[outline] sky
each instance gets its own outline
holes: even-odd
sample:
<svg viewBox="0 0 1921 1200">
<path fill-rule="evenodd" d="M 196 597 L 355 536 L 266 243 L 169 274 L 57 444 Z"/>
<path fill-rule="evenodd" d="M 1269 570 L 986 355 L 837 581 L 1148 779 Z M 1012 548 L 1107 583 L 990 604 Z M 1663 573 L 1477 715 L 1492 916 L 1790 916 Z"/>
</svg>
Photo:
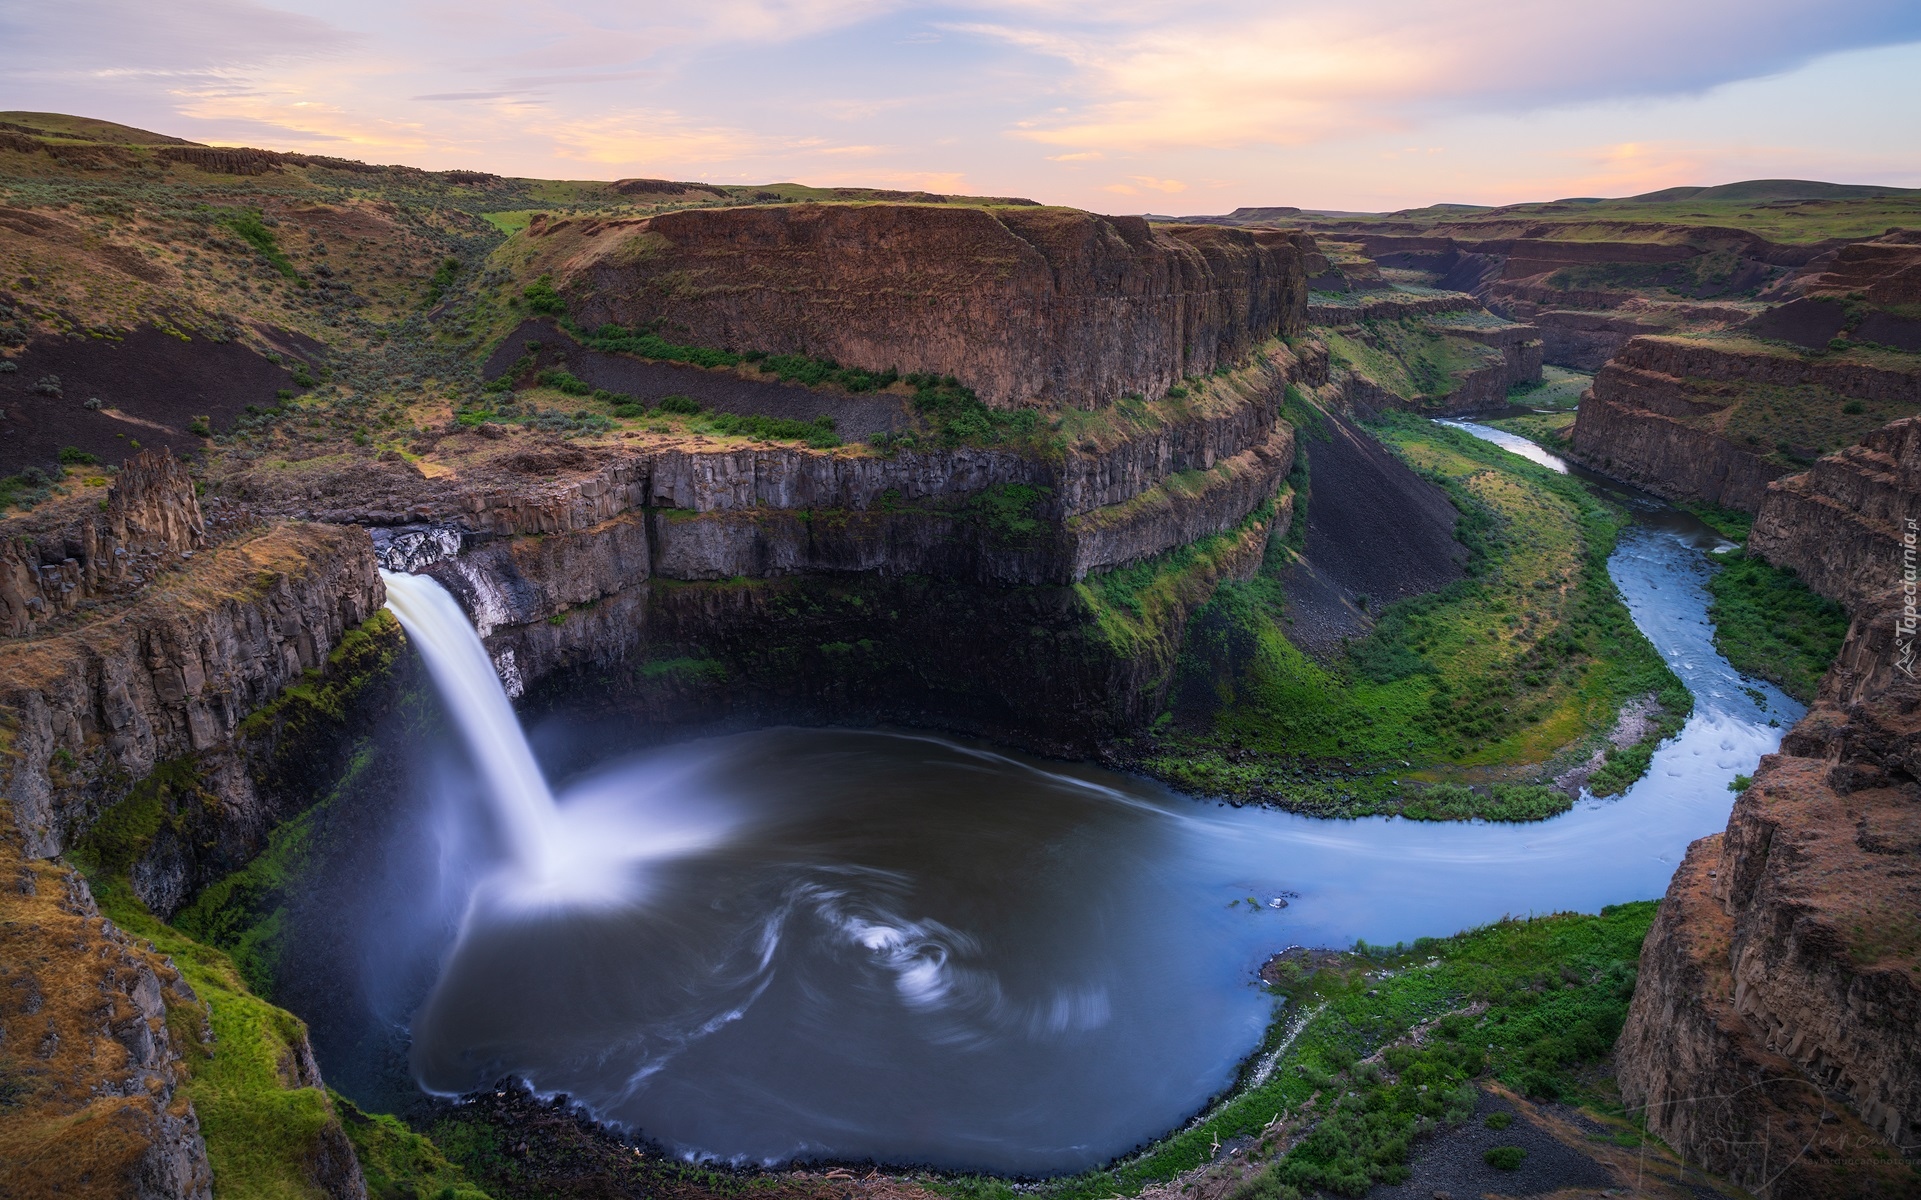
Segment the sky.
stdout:
<svg viewBox="0 0 1921 1200">
<path fill-rule="evenodd" d="M 1113 213 L 1205 214 L 1251 204 L 1376 212 L 1440 202 L 1499 204 L 1765 177 L 1921 186 L 1921 0 L 1347 0 L 1105 0 L 975 0 L 103 0 L 0 0 L 0 108 L 95 116 L 202 142 L 324 153 L 376 162 L 578 180 L 649 177 L 734 183 L 796 182 L 1019 196 Z"/>
</svg>

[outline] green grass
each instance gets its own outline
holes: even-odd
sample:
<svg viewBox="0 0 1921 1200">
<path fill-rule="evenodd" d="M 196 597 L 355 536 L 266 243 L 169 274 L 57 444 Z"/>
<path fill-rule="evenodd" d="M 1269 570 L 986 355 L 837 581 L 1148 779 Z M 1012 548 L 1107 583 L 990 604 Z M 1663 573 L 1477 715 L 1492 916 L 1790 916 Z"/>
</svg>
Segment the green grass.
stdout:
<svg viewBox="0 0 1921 1200">
<path fill-rule="evenodd" d="M 1531 1097 L 1582 1100 L 1582 1068 L 1608 1053 L 1623 1024 L 1636 977 L 1636 961 L 1658 905 L 1642 902 L 1604 908 L 1597 917 L 1571 914 L 1504 921 L 1463 934 L 1387 949 L 1358 945 L 1353 953 L 1307 968 L 1287 959 L 1277 964 L 1283 1005 L 1251 1063 L 1275 1053 L 1297 1014 L 1310 1014 L 1263 1080 L 1246 1068 L 1233 1092 L 1198 1120 L 1120 1164 L 1024 1189 L 1048 1200 L 1094 1200 L 1131 1195 L 1211 1162 L 1216 1146 L 1244 1137 L 1256 1139 L 1247 1156 L 1260 1170 L 1236 1192 L 1237 1200 L 1277 1200 L 1323 1192 L 1358 1197 L 1374 1184 L 1403 1181 L 1409 1150 L 1423 1134 L 1470 1119 L 1480 1082 L 1497 1081 Z M 940 1180 L 941 1190 L 966 1200 L 1008 1199 L 1014 1192 L 999 1180 Z M 1477 1002 L 1487 1005 L 1477 1016 L 1466 1011 Z M 1287 1139 L 1305 1133 L 1289 1150 Z"/>
<path fill-rule="evenodd" d="M 1548 365 L 1542 367 L 1542 381 L 1537 384 L 1519 385 L 1509 390 L 1508 399 L 1510 404 L 1542 409 L 1572 412 L 1578 405 L 1582 395 L 1592 384 L 1594 375 L 1556 366 Z"/>
<path fill-rule="evenodd" d="M 215 1200 L 309 1200 L 319 1194 L 308 1173 L 318 1141 L 330 1124 L 340 1118 L 368 1177 L 371 1200 L 412 1200 L 421 1194 L 459 1200 L 487 1200 L 430 1145 L 391 1117 L 370 1117 L 321 1089 L 299 1085 L 284 1074 L 306 1036 L 302 1021 L 258 996 L 241 965 L 232 956 L 155 917 L 133 893 L 115 850 L 96 839 L 77 854 L 103 913 L 171 959 L 198 997 L 199 1005 L 169 1002 L 167 1019 L 189 1074 L 184 1090 L 193 1104 L 207 1148 Z"/>
<path fill-rule="evenodd" d="M 1536 819 L 1562 809 L 1540 789 L 1512 791 L 1462 779 L 1470 771 L 1519 787 L 1609 731 L 1625 702 L 1653 693 L 1662 707 L 1647 749 L 1679 725 L 1693 705 L 1685 688 L 1633 625 L 1605 568 L 1624 514 L 1593 496 L 1583 485 L 1453 430 L 1405 414 L 1389 413 L 1374 428 L 1387 445 L 1448 490 L 1462 513 L 1456 534 L 1470 550 L 1469 576 L 1441 590 L 1381 608 L 1373 631 L 1332 662 L 1317 662 L 1286 639 L 1287 603 L 1278 575 L 1288 562 L 1286 547 L 1271 547 L 1264 571 L 1251 582 L 1224 584 L 1192 621 L 1175 680 L 1175 712 L 1135 746 L 1139 766 L 1187 790 L 1269 802 L 1326 816 L 1395 813 L 1422 819 Z M 1425 783 L 1453 783 L 1452 790 L 1422 789 Z"/>
<path fill-rule="evenodd" d="M 451 1162 L 431 1140 L 413 1131 L 393 1116 L 366 1113 L 338 1093 L 329 1093 L 365 1176 L 369 1200 L 492 1200 L 487 1192 L 474 1185 L 465 1171 Z"/>
<path fill-rule="evenodd" d="M 260 215 L 252 212 L 245 212 L 226 219 L 224 224 L 256 249 L 267 262 L 286 278 L 299 279 L 298 271 L 279 246 L 275 235 L 269 227 L 264 224 Z"/>
<path fill-rule="evenodd" d="M 834 418 L 824 415 L 809 421 L 753 415 L 745 416 L 718 412 L 707 417 L 695 427 L 726 436 L 737 436 L 778 441 L 801 441 L 814 448 L 831 448 L 841 443 L 834 431 Z"/>
<path fill-rule="evenodd" d="M 174 962 L 202 1002 L 211 1042 L 202 1039 L 202 1011 L 197 1005 L 169 1004 L 168 1019 L 190 1075 L 184 1089 L 193 1103 L 207 1147 L 216 1200 L 305 1200 L 317 1194 L 306 1171 L 317 1140 L 334 1116 L 327 1094 L 315 1088 L 291 1086 L 280 1072 L 305 1034 L 300 1020 L 254 995 L 230 957 L 156 919 L 134 895 L 124 876 L 93 870 L 88 875 L 101 910 L 129 933 L 148 940 Z"/>
<path fill-rule="evenodd" d="M 525 230 L 530 223 L 532 215 L 538 210 L 529 209 L 480 213 L 481 217 L 501 233 L 511 236 Z"/>
<path fill-rule="evenodd" d="M 1821 679 L 1842 645 L 1848 626 L 1847 614 L 1836 604 L 1814 593 L 1790 570 L 1778 568 L 1757 557 L 1729 555 L 1707 585 L 1713 600 L 1708 610 L 1717 648 L 1741 673 L 1769 680 L 1803 703 L 1812 702 Z"/>
<path fill-rule="evenodd" d="M 1568 438 L 1574 423 L 1575 413 L 1563 411 L 1489 419 L 1483 423 L 1523 437 L 1555 453 L 1565 453 L 1568 449 Z"/>
<path fill-rule="evenodd" d="M 1403 319 L 1367 321 L 1361 332 L 1321 331 L 1337 366 L 1352 368 L 1416 408 L 1444 409 L 1466 374 L 1501 362 L 1500 352 L 1484 344 L 1430 329 L 1424 317 Z"/>
</svg>

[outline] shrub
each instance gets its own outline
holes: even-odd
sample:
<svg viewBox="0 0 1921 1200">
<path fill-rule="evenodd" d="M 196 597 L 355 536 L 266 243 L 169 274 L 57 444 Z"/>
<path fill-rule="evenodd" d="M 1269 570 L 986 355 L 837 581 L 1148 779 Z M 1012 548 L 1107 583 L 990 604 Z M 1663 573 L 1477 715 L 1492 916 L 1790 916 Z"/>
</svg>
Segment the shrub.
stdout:
<svg viewBox="0 0 1921 1200">
<path fill-rule="evenodd" d="M 543 275 L 533 283 L 524 288 L 522 294 L 531 312 L 543 315 L 556 315 L 564 313 L 566 309 L 565 300 L 554 287 L 551 275 Z"/>
<path fill-rule="evenodd" d="M 430 307 L 439 302 L 448 287 L 450 287 L 461 268 L 459 260 L 451 256 L 442 261 L 429 282 L 426 305 Z"/>
<path fill-rule="evenodd" d="M 800 440 L 815 448 L 827 448 L 841 444 L 835 433 L 833 417 L 824 415 L 807 422 L 792 419 L 722 413 L 711 416 L 708 423 L 715 432 L 730 436 L 743 436 L 776 440 Z"/>
<path fill-rule="evenodd" d="M 187 428 L 190 433 L 202 437 L 211 437 L 213 432 L 209 416 L 195 416 L 189 422 Z"/>
<path fill-rule="evenodd" d="M 251 245 L 283 276 L 290 279 L 298 279 L 298 273 L 293 264 L 279 248 L 274 234 L 258 213 L 244 212 L 227 219 L 222 223 Z"/>
<path fill-rule="evenodd" d="M 695 415 L 702 411 L 700 404 L 691 397 L 679 394 L 671 394 L 661 398 L 656 407 L 655 411 L 662 414 Z"/>
<path fill-rule="evenodd" d="M 1757 557 L 1740 556 L 1727 559 L 1706 585 L 1713 599 L 1708 611 L 1716 647 L 1738 671 L 1770 680 L 1804 703 L 1811 701 L 1828 666 L 1839 651 L 1849 623 L 1841 607 L 1813 592 L 1790 570 L 1778 568 Z"/>
<path fill-rule="evenodd" d="M 64 446 L 58 452 L 58 461 L 63 465 L 89 465 L 98 464 L 99 460 L 97 456 L 74 446 Z"/>
<path fill-rule="evenodd" d="M 1850 400 L 1842 405 L 1841 411 L 1845 414 L 1850 415 L 1857 415 L 1862 414 L 1865 410 L 1865 406 L 1861 401 L 1855 400 Z"/>
<path fill-rule="evenodd" d="M 1508 1128 L 1513 1119 L 1513 1113 L 1506 1111 L 1499 1111 L 1490 1114 L 1486 1117 L 1484 1123 L 1487 1128 L 1498 1131 Z"/>
<path fill-rule="evenodd" d="M 18 369 L 17 364 L 11 360 L 0 360 L 0 373 L 15 373 Z"/>
<path fill-rule="evenodd" d="M 968 444 L 995 444 L 1005 442 L 1034 440 L 1041 431 L 1040 414 L 1032 409 L 1007 412 L 993 410 L 951 375 L 910 374 L 904 380 L 916 389 L 914 407 L 933 425 L 937 444 L 950 448 Z"/>
<path fill-rule="evenodd" d="M 613 415 L 620 418 L 640 418 L 646 416 L 648 411 L 645 405 L 631 400 L 614 405 L 612 411 Z"/>
<path fill-rule="evenodd" d="M 593 394 L 593 387 L 564 369 L 555 367 L 542 370 L 536 377 L 537 383 L 550 387 L 569 395 L 584 396 Z"/>
<path fill-rule="evenodd" d="M 1487 1149 L 1483 1155 L 1484 1161 L 1490 1166 L 1500 1170 L 1511 1171 L 1519 1169 L 1526 1156 L 1526 1150 L 1517 1146 L 1502 1146 Z"/>
<path fill-rule="evenodd" d="M 63 386 L 59 377 L 53 373 L 42 376 L 35 384 L 33 390 L 38 393 L 55 397 L 60 397 L 63 393 Z"/>
</svg>

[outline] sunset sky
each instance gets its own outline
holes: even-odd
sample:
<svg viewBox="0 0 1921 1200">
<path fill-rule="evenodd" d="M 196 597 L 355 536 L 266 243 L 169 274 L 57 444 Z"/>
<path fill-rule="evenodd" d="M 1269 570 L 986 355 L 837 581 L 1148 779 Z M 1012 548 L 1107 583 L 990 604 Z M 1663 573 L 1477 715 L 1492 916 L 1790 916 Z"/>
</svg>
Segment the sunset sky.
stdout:
<svg viewBox="0 0 1921 1200">
<path fill-rule="evenodd" d="M 1110 212 L 1213 213 L 1248 204 L 1377 210 L 1448 201 L 1494 204 L 1773 176 L 1921 187 L 1921 0 L 1619 0 L 1606 4 L 1535 0 L 1362 0 L 1353 3 L 1012 0 L 922 4 L 906 0 L 275 0 L 0 0 L 0 107 L 97 116 L 201 141 L 314 151 L 374 161 L 563 178 L 650 176 L 738 183 L 789 180 L 1014 195 Z"/>
</svg>

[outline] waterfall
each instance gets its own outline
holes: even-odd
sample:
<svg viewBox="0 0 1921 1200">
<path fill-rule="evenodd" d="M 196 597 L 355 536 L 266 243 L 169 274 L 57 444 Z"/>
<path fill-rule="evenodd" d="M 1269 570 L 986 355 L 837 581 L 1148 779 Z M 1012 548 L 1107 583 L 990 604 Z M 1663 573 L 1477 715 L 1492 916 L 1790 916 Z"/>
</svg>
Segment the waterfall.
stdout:
<svg viewBox="0 0 1921 1200">
<path fill-rule="evenodd" d="M 549 875 L 556 864 L 557 814 L 555 802 L 480 637 L 461 608 L 439 583 L 426 576 L 382 572 L 388 605 L 424 660 L 442 698 L 479 767 L 503 831 L 522 870 L 537 877 Z"/>
</svg>

